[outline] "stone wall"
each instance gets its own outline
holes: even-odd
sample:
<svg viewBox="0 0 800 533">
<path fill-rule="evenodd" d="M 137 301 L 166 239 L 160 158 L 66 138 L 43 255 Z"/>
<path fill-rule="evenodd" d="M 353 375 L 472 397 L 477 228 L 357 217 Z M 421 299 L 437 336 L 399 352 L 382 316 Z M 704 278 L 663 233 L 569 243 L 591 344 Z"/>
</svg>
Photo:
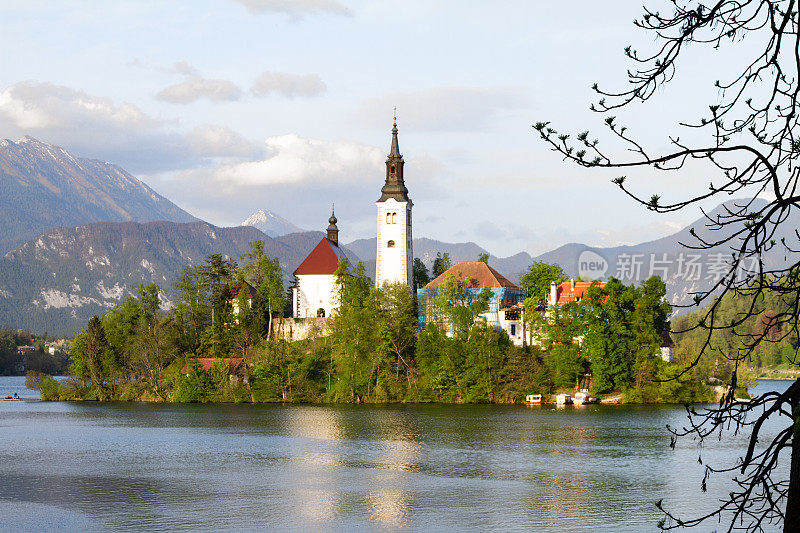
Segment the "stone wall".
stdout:
<svg viewBox="0 0 800 533">
<path fill-rule="evenodd" d="M 273 324 L 273 330 L 275 338 L 290 341 L 296 341 L 321 336 L 327 335 L 327 318 L 285 318 L 281 319 L 274 319 Z"/>
</svg>

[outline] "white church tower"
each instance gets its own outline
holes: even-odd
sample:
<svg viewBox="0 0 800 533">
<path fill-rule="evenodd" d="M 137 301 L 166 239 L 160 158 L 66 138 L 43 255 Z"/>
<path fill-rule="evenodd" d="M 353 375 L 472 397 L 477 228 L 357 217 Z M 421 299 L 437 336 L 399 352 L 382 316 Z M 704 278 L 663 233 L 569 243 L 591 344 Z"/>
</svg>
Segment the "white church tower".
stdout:
<svg viewBox="0 0 800 533">
<path fill-rule="evenodd" d="M 412 211 L 413 203 L 408 196 L 408 191 L 405 185 L 403 172 L 404 162 L 399 150 L 396 121 L 395 117 L 392 133 L 391 149 L 386 162 L 386 176 L 385 183 L 381 190 L 382 195 L 376 203 L 377 215 L 376 287 L 387 283 L 400 283 L 411 286 L 413 282 L 412 272 L 413 262 L 412 227 Z"/>
</svg>

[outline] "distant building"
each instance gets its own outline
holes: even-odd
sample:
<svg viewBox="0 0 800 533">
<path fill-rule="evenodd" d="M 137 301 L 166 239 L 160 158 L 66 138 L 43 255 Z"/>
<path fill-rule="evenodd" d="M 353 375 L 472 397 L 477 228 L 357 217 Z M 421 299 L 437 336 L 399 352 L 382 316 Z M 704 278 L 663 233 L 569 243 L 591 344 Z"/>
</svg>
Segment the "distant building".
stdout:
<svg viewBox="0 0 800 533">
<path fill-rule="evenodd" d="M 243 286 L 246 292 L 245 300 L 248 308 L 252 308 L 253 302 L 258 296 L 256 289 L 246 281 L 242 281 L 243 284 L 236 284 L 231 287 L 229 292 L 229 296 L 231 303 L 234 317 L 240 315 L 239 302 L 239 295 Z"/>
<path fill-rule="evenodd" d="M 661 335 L 662 341 L 659 354 L 661 356 L 662 360 L 669 363 L 673 363 L 673 351 L 674 343 L 668 331 L 664 331 Z"/>
<path fill-rule="evenodd" d="M 588 291 L 593 282 L 578 282 L 573 279 L 567 282 L 563 282 L 559 286 L 555 282 L 551 282 L 550 292 L 548 300 L 548 307 L 559 305 L 563 305 L 572 302 L 580 302 L 588 296 Z M 601 288 L 606 286 L 607 282 L 600 282 L 596 285 Z"/>
<path fill-rule="evenodd" d="M 490 266 L 483 262 L 462 262 L 456 264 L 422 288 L 417 290 L 419 306 L 419 328 L 424 329 L 428 322 L 438 323 L 448 329 L 448 334 L 452 335 L 453 331 L 440 315 L 435 307 L 433 300 L 437 295 L 440 286 L 451 273 L 457 278 L 470 279 L 466 290 L 469 304 L 487 287 L 491 292 L 488 310 L 479 316 L 497 331 L 505 331 L 514 343 L 522 346 L 524 338 L 522 304 L 526 296 L 524 291 Z"/>
<path fill-rule="evenodd" d="M 294 272 L 295 281 L 291 288 L 293 318 L 322 318 L 329 317 L 338 305 L 338 299 L 335 289 L 335 273 L 339 266 L 340 259 L 346 257 L 343 251 L 339 246 L 337 220 L 332 212 L 327 230 L 327 234 L 311 252 Z"/>
</svg>

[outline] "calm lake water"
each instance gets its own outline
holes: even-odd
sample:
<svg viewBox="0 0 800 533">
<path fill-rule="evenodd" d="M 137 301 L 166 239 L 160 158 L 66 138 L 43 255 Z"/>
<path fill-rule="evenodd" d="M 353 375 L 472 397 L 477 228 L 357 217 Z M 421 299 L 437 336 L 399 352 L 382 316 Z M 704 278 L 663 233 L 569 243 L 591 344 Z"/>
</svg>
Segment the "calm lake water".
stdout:
<svg viewBox="0 0 800 533">
<path fill-rule="evenodd" d="M 707 494 L 699 491 L 704 467 L 697 462 L 699 447 L 687 439 L 671 451 L 665 424 L 679 425 L 686 419 L 681 406 L 607 406 L 565 407 L 413 405 L 367 406 L 197 405 L 57 403 L 0 401 L 0 530 L 220 530 L 480 530 L 572 532 L 623 531 L 655 531 L 660 516 L 653 503 L 663 498 L 666 506 L 689 517 L 709 508 L 730 488 L 724 477 L 712 477 Z M 734 460 L 742 450 L 743 437 L 707 442 L 702 451 L 704 463 L 720 464 Z M 0 378 L 0 396 L 24 392 L 24 378 Z M 789 382 L 761 382 L 757 388 L 785 389 Z"/>
</svg>

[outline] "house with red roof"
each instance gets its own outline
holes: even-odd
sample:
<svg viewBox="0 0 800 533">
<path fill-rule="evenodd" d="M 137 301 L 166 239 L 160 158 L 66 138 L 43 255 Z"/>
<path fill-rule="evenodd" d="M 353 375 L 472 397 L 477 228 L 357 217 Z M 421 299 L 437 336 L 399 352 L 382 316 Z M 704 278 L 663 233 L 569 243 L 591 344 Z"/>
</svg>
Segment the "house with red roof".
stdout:
<svg viewBox="0 0 800 533">
<path fill-rule="evenodd" d="M 550 293 L 548 300 L 548 307 L 559 305 L 563 305 L 572 302 L 580 302 L 588 296 L 588 291 L 593 282 L 583 282 L 572 280 L 557 285 L 555 282 L 551 282 Z M 598 285 L 600 288 L 605 287 L 606 282 L 599 282 Z"/>
<path fill-rule="evenodd" d="M 417 290 L 419 305 L 419 328 L 424 329 L 428 322 L 436 322 L 443 326 L 447 326 L 433 304 L 433 300 L 442 284 L 451 275 L 467 281 L 467 304 L 471 303 L 487 287 L 491 292 L 488 310 L 479 316 L 497 331 L 504 330 L 515 344 L 522 345 L 524 341 L 522 314 L 522 303 L 526 296 L 525 291 L 487 264 L 479 261 L 457 263 L 422 288 Z M 453 334 L 449 327 L 448 334 Z"/>
<path fill-rule="evenodd" d="M 291 288 L 292 292 L 292 306 L 294 318 L 322 318 L 329 317 L 338 304 L 335 288 L 335 274 L 341 259 L 345 258 L 345 253 L 339 246 L 337 220 L 334 213 L 332 213 L 326 235 L 309 254 L 294 272 L 295 281 Z"/>
</svg>

